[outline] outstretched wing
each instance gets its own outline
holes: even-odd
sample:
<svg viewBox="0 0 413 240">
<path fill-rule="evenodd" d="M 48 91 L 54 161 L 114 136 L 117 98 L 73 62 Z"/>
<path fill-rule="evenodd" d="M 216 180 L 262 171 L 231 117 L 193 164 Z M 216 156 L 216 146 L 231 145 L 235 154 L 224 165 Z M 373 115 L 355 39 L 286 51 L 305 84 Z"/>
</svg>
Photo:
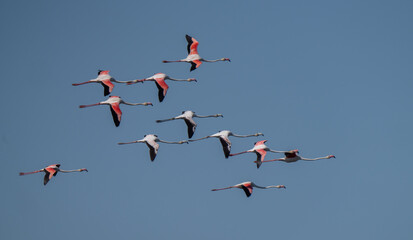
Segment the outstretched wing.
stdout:
<svg viewBox="0 0 413 240">
<path fill-rule="evenodd" d="M 231 150 L 231 143 L 228 138 L 220 137 L 219 138 L 219 139 L 222 145 L 225 157 L 226 158 L 228 158 Z"/>
<path fill-rule="evenodd" d="M 104 88 L 104 96 L 105 96 L 109 95 L 112 91 L 114 87 L 114 84 L 109 80 L 111 79 L 108 79 L 101 81 L 101 83 Z"/>
<path fill-rule="evenodd" d="M 53 176 L 56 176 L 57 172 L 58 171 L 54 168 L 49 167 L 45 168 L 44 184 L 45 186 Z"/>
<path fill-rule="evenodd" d="M 257 151 L 256 149 L 257 158 L 256 162 L 257 166 L 257 169 L 261 166 L 262 162 L 264 159 L 267 152 L 266 151 L 262 149 L 258 149 Z"/>
<path fill-rule="evenodd" d="M 202 61 L 198 60 L 194 60 L 192 61 L 191 62 L 191 67 L 190 71 L 192 71 L 199 67 L 202 63 Z"/>
<path fill-rule="evenodd" d="M 193 120 L 194 119 L 187 119 L 185 118 L 184 120 L 187 126 L 188 136 L 188 138 L 192 138 L 192 136 L 193 136 L 197 125 L 196 124 Z"/>
<path fill-rule="evenodd" d="M 147 141 L 146 144 L 148 146 L 149 150 L 150 157 L 151 161 L 154 161 L 156 157 L 159 147 L 159 143 L 158 145 L 157 143 L 153 141 L 153 142 L 148 143 Z"/>
<path fill-rule="evenodd" d="M 186 35 L 186 39 L 188 43 L 187 48 L 188 54 L 198 54 L 197 49 L 199 43 L 196 39 L 191 37 L 188 35 Z"/>
<path fill-rule="evenodd" d="M 252 187 L 249 187 L 249 188 L 243 185 L 241 185 L 241 186 L 245 193 L 247 197 L 250 197 L 252 193 Z"/>
<path fill-rule="evenodd" d="M 284 153 L 287 159 L 288 158 L 293 158 L 297 156 L 296 152 L 292 151 L 288 152 L 286 152 Z"/>
<path fill-rule="evenodd" d="M 155 82 L 158 89 L 158 98 L 161 103 L 164 99 L 166 95 L 167 91 L 169 87 L 163 79 L 157 78 L 159 79 L 155 79 Z"/>
<path fill-rule="evenodd" d="M 120 125 L 122 113 L 119 106 L 119 103 L 112 103 L 110 106 L 110 108 L 115 125 L 117 128 Z"/>
</svg>

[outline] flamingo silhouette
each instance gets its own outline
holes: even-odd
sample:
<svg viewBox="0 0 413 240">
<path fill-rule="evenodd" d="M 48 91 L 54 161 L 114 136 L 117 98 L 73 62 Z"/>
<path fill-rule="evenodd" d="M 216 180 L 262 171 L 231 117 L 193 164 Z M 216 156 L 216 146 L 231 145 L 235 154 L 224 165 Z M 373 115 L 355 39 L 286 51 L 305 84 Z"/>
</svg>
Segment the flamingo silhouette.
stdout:
<svg viewBox="0 0 413 240">
<path fill-rule="evenodd" d="M 80 172 L 84 171 L 88 172 L 89 171 L 85 168 L 73 170 L 64 170 L 60 169 L 60 164 L 54 164 L 52 165 L 46 167 L 46 168 L 31 172 L 20 172 L 19 174 L 20 176 L 37 173 L 40 172 L 45 172 L 44 181 L 44 185 L 46 185 L 52 177 L 57 175 L 58 172 L 68 173 L 71 172 Z"/>
<path fill-rule="evenodd" d="M 170 144 L 179 144 L 188 143 L 187 141 L 171 142 L 160 140 L 157 135 L 151 134 L 147 134 L 146 136 L 145 134 L 143 139 L 130 142 L 124 142 L 118 143 L 119 145 L 137 143 L 146 143 L 146 144 L 149 148 L 149 152 L 151 161 L 154 161 L 158 152 L 159 146 L 158 142 Z"/>
<path fill-rule="evenodd" d="M 104 88 L 104 96 L 105 96 L 109 95 L 112 91 L 114 87 L 114 84 L 111 82 L 123 83 L 120 81 L 118 81 L 109 75 L 109 72 L 111 71 L 105 70 L 98 70 L 98 77 L 85 82 L 79 83 L 75 83 L 71 85 L 76 86 L 85 84 L 90 83 L 101 83 L 101 84 Z"/>
<path fill-rule="evenodd" d="M 259 186 L 254 183 L 249 181 L 250 182 L 245 182 L 232 186 L 224 188 L 217 189 L 213 189 L 210 191 L 215 191 L 224 190 L 228 189 L 235 188 L 243 189 L 247 197 L 250 197 L 253 191 L 253 187 L 264 189 L 277 188 L 282 188 L 286 189 L 287 188 L 283 185 L 280 185 L 263 187 Z"/>
<path fill-rule="evenodd" d="M 197 80 L 193 78 L 183 79 L 174 79 L 163 73 L 158 73 L 148 78 L 132 80 L 133 81 L 126 81 L 127 85 L 129 85 L 140 82 L 142 83 L 146 81 L 154 81 L 158 89 L 158 97 L 160 102 L 162 102 L 166 95 L 167 91 L 169 87 L 166 83 L 165 80 L 178 81 L 184 81 L 189 82 L 193 81 L 197 82 Z"/>
<path fill-rule="evenodd" d="M 297 150 L 290 150 L 292 151 L 285 152 L 285 157 L 283 158 L 274 159 L 262 161 L 262 162 L 266 162 L 281 161 L 289 163 L 296 162 L 300 160 L 309 161 L 313 161 L 323 159 L 337 158 L 333 155 L 329 155 L 324 157 L 314 158 L 304 158 L 298 155 L 299 151 Z"/>
<path fill-rule="evenodd" d="M 140 103 L 130 103 L 123 101 L 120 97 L 116 96 L 111 96 L 105 101 L 103 101 L 95 104 L 85 105 L 80 105 L 79 108 L 83 108 L 88 107 L 100 105 L 109 105 L 116 128 L 120 125 L 122 113 L 119 106 L 120 104 L 133 105 L 131 106 L 141 105 L 145 106 L 150 105 L 152 106 L 152 103 L 148 102 Z"/>
<path fill-rule="evenodd" d="M 179 119 L 183 119 L 185 122 L 188 128 L 187 130 L 188 132 L 188 138 L 192 138 L 193 135 L 197 126 L 197 125 L 193 119 L 195 117 L 200 118 L 219 117 L 223 117 L 223 115 L 222 114 L 218 114 L 205 116 L 196 115 L 195 112 L 191 111 L 187 110 L 189 111 L 182 111 L 182 114 L 178 116 L 172 118 L 161 120 L 156 120 L 157 123 L 159 123 L 167 121 L 175 120 Z"/>
<path fill-rule="evenodd" d="M 262 162 L 264 159 L 268 151 L 270 152 L 279 153 L 284 153 L 287 151 L 278 151 L 270 149 L 265 145 L 265 142 L 267 142 L 267 140 L 261 140 L 263 141 L 259 141 L 254 144 L 254 148 L 253 148 L 249 150 L 234 154 L 230 154 L 230 156 L 240 155 L 241 154 L 255 152 L 257 156 L 257 160 L 255 162 L 257 165 L 257 169 L 261 166 Z"/>
<path fill-rule="evenodd" d="M 199 67 L 202 63 L 203 62 L 212 62 L 223 61 L 227 61 L 231 62 L 229 58 L 224 58 L 213 60 L 207 60 L 200 57 L 198 53 L 197 48 L 199 43 L 195 38 L 191 37 L 188 35 L 186 35 L 186 39 L 188 43 L 187 47 L 188 55 L 185 59 L 178 60 L 174 61 L 168 61 L 164 60 L 163 63 L 180 62 L 186 62 L 191 63 L 191 66 L 190 71 L 192 71 Z"/>
<path fill-rule="evenodd" d="M 219 138 L 220 142 L 221 142 L 225 157 L 226 158 L 228 158 L 230 154 L 231 149 L 231 145 L 232 145 L 229 139 L 229 136 L 238 137 L 242 138 L 256 136 L 262 136 L 265 134 L 259 133 L 248 135 L 237 135 L 228 130 L 223 130 L 219 132 L 208 136 L 207 136 L 197 139 L 191 140 L 187 140 L 190 142 L 197 141 L 209 138 Z"/>
</svg>

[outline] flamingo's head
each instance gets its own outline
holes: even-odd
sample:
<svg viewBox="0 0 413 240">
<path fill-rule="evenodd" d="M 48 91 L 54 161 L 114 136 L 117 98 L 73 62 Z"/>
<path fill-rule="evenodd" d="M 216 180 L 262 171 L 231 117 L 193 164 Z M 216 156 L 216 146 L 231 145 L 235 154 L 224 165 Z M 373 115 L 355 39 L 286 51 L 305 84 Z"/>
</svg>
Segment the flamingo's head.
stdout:
<svg viewBox="0 0 413 240">
<path fill-rule="evenodd" d="M 197 82 L 198 81 L 194 78 L 190 78 L 186 80 L 189 82 L 193 81 Z"/>
<path fill-rule="evenodd" d="M 282 188 L 286 189 L 286 186 L 284 185 L 277 185 L 278 188 Z"/>
<path fill-rule="evenodd" d="M 255 136 L 264 136 L 264 134 L 262 133 L 256 133 Z"/>
<path fill-rule="evenodd" d="M 337 158 L 333 155 L 329 155 L 328 158 Z"/>
<path fill-rule="evenodd" d="M 232 61 L 228 58 L 224 58 L 220 59 L 223 61 L 227 61 L 231 62 Z"/>
<path fill-rule="evenodd" d="M 80 172 L 84 171 L 88 172 L 89 171 L 85 168 L 81 168 L 83 169 L 80 169 Z"/>
<path fill-rule="evenodd" d="M 145 106 L 149 105 L 153 106 L 154 105 L 150 102 L 146 102 L 142 104 Z"/>
</svg>

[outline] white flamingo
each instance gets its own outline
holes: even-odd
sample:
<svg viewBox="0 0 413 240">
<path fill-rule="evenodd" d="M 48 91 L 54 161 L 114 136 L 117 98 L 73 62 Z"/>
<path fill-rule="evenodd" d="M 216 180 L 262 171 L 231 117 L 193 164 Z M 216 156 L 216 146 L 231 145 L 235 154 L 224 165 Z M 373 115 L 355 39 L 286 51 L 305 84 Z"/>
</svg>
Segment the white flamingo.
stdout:
<svg viewBox="0 0 413 240">
<path fill-rule="evenodd" d="M 219 132 L 202 138 L 191 140 L 187 140 L 190 142 L 197 141 L 209 138 L 219 138 L 220 141 L 222 145 L 225 157 L 226 158 L 228 158 L 231 150 L 231 141 L 229 140 L 229 136 L 244 138 L 247 137 L 260 136 L 264 136 L 264 134 L 260 133 L 253 134 L 249 135 L 239 135 L 235 134 L 228 130 L 223 130 Z"/>
<path fill-rule="evenodd" d="M 188 143 L 187 141 L 171 142 L 160 140 L 157 135 L 151 134 L 146 134 L 148 135 L 144 135 L 144 138 L 140 140 L 132 141 L 133 142 L 118 143 L 119 145 L 137 143 L 146 143 L 149 149 L 149 152 L 151 161 L 154 161 L 158 152 L 159 146 L 158 142 L 170 144 L 179 144 Z"/>
<path fill-rule="evenodd" d="M 197 48 L 199 43 L 195 38 L 191 37 L 188 35 L 186 35 L 186 39 L 188 43 L 187 47 L 188 55 L 185 59 L 178 60 L 174 61 L 168 61 L 164 60 L 163 63 L 180 62 L 186 62 L 191 63 L 191 66 L 190 71 L 192 71 L 199 67 L 202 63 L 203 62 L 212 62 L 223 61 L 227 61 L 231 62 L 229 58 L 222 58 L 214 60 L 207 60 L 200 57 L 198 53 Z"/>
<path fill-rule="evenodd" d="M 281 153 L 285 153 L 287 151 L 281 151 L 273 150 L 269 148 L 265 145 L 265 142 L 267 142 L 267 140 L 263 140 L 255 143 L 254 148 L 253 148 L 249 150 L 234 154 L 230 154 L 230 156 L 241 155 L 239 154 L 250 153 L 255 152 L 257 156 L 257 160 L 255 162 L 257 165 L 257 169 L 261 166 L 262 162 L 264 159 L 267 152 Z"/>
<path fill-rule="evenodd" d="M 283 185 L 269 186 L 263 187 L 259 186 L 252 182 L 245 182 L 232 186 L 224 188 L 217 189 L 213 189 L 210 191 L 215 191 L 224 190 L 228 189 L 235 188 L 243 189 L 247 197 L 250 197 L 252 193 L 254 187 L 262 189 L 278 188 L 287 188 Z"/>
<path fill-rule="evenodd" d="M 185 122 L 188 128 L 188 138 L 192 138 L 193 135 L 197 126 L 197 125 L 193 119 L 193 118 L 197 117 L 198 118 L 223 117 L 223 115 L 221 114 L 210 115 L 206 116 L 196 115 L 195 112 L 191 111 L 183 111 L 181 115 L 172 118 L 161 120 L 156 120 L 157 123 L 159 123 L 167 121 L 175 120 L 179 119 L 183 119 Z"/>
</svg>

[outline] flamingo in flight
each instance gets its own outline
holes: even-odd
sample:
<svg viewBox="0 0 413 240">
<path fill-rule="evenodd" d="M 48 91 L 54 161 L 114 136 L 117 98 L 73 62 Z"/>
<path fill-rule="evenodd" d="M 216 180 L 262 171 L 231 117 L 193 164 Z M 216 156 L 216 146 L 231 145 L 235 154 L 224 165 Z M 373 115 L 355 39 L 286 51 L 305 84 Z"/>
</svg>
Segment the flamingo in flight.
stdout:
<svg viewBox="0 0 413 240">
<path fill-rule="evenodd" d="M 337 158 L 333 155 L 329 155 L 324 157 L 314 158 L 304 158 L 298 155 L 299 151 L 297 150 L 290 150 L 292 151 L 285 152 L 285 157 L 283 158 L 268 160 L 263 161 L 261 162 L 266 162 L 281 161 L 289 163 L 296 162 L 300 160 L 309 161 L 313 161 L 323 159 Z"/>
<path fill-rule="evenodd" d="M 255 162 L 257 165 L 257 169 L 260 167 L 264 159 L 267 152 L 281 153 L 285 153 L 287 151 L 278 151 L 270 149 L 265 145 L 265 142 L 267 142 L 267 140 L 263 140 L 255 143 L 253 148 L 249 150 L 234 154 L 230 154 L 229 156 L 233 156 L 241 154 L 255 152 L 257 156 L 257 160 Z"/>
<path fill-rule="evenodd" d="M 20 176 L 37 173 L 40 172 L 45 172 L 44 181 L 44 185 L 46 185 L 52 177 L 57 175 L 58 172 L 68 173 L 71 172 L 80 172 L 84 171 L 88 172 L 89 171 L 85 168 L 73 170 L 64 170 L 60 169 L 60 164 L 54 164 L 52 165 L 46 167 L 46 168 L 31 172 L 20 172 L 19 174 Z"/>
<path fill-rule="evenodd" d="M 149 152 L 151 161 L 154 161 L 158 152 L 159 146 L 158 142 L 170 144 L 179 144 L 188 143 L 187 141 L 171 142 L 160 140 L 157 135 L 151 134 L 146 134 L 148 135 L 144 135 L 144 138 L 140 140 L 132 141 L 133 142 L 118 143 L 119 145 L 137 143 L 146 143 L 146 144 L 149 148 Z"/>
<path fill-rule="evenodd" d="M 132 106 L 141 105 L 145 106 L 150 105 L 152 106 L 152 103 L 148 102 L 140 103 L 130 103 L 123 101 L 120 97 L 116 96 L 111 96 L 106 100 L 95 104 L 85 105 L 80 105 L 79 108 L 83 108 L 88 107 L 100 105 L 109 105 L 116 128 L 117 127 L 118 127 L 121 121 L 122 112 L 120 109 L 119 105 L 121 104 L 132 105 Z"/>
<path fill-rule="evenodd" d="M 231 150 L 231 143 L 229 139 L 229 136 L 238 137 L 242 138 L 256 136 L 262 136 L 265 134 L 259 133 L 248 135 L 237 135 L 228 130 L 223 130 L 219 132 L 202 138 L 191 140 L 187 140 L 190 142 L 201 140 L 214 137 L 219 139 L 222 145 L 225 157 L 226 158 L 228 158 Z"/>
<path fill-rule="evenodd" d="M 189 82 L 193 81 L 197 82 L 197 80 L 193 78 L 183 79 L 174 79 L 163 73 L 158 73 L 148 78 L 142 79 L 138 79 L 126 82 L 128 86 L 129 85 L 140 82 L 142 83 L 146 81 L 154 81 L 158 89 L 158 98 L 161 103 L 164 99 L 166 95 L 167 91 L 169 87 L 166 83 L 165 80 L 178 81 L 185 81 Z"/>
<path fill-rule="evenodd" d="M 191 111 L 187 110 L 189 111 L 182 111 L 182 114 L 178 116 L 172 118 L 161 120 L 156 120 L 157 123 L 159 123 L 167 121 L 175 120 L 179 119 L 183 119 L 185 122 L 188 128 L 188 138 L 192 138 L 193 135 L 197 126 L 193 119 L 195 117 L 200 118 L 219 117 L 223 117 L 223 115 L 221 114 L 210 115 L 204 116 L 196 115 L 195 112 Z"/>
<path fill-rule="evenodd" d="M 195 38 L 191 37 L 188 35 L 186 35 L 186 39 L 188 43 L 187 47 L 188 55 L 185 59 L 178 60 L 174 61 L 168 61 L 164 60 L 163 63 L 180 62 L 186 62 L 191 63 L 191 66 L 190 71 L 192 71 L 199 67 L 202 63 L 203 62 L 212 62 L 223 61 L 227 61 L 231 62 L 229 58 L 224 58 L 213 60 L 207 60 L 200 57 L 198 53 L 197 48 L 199 43 Z"/>
<path fill-rule="evenodd" d="M 114 87 L 114 85 L 112 82 L 122 83 L 120 82 L 122 81 L 118 81 L 109 75 L 109 72 L 111 71 L 105 70 L 98 70 L 98 77 L 85 82 L 79 83 L 75 83 L 71 85 L 76 86 L 85 84 L 90 83 L 101 83 L 104 88 L 104 96 L 105 96 L 109 95 L 112 91 Z"/>
<path fill-rule="evenodd" d="M 253 182 L 245 182 L 232 186 L 224 188 L 217 189 L 213 189 L 210 191 L 216 191 L 229 189 L 234 188 L 238 188 L 243 189 L 247 197 L 250 197 L 253 191 L 253 187 L 264 189 L 275 188 L 282 188 L 286 189 L 287 188 L 283 185 L 281 185 L 262 187 L 257 185 Z"/>
</svg>

